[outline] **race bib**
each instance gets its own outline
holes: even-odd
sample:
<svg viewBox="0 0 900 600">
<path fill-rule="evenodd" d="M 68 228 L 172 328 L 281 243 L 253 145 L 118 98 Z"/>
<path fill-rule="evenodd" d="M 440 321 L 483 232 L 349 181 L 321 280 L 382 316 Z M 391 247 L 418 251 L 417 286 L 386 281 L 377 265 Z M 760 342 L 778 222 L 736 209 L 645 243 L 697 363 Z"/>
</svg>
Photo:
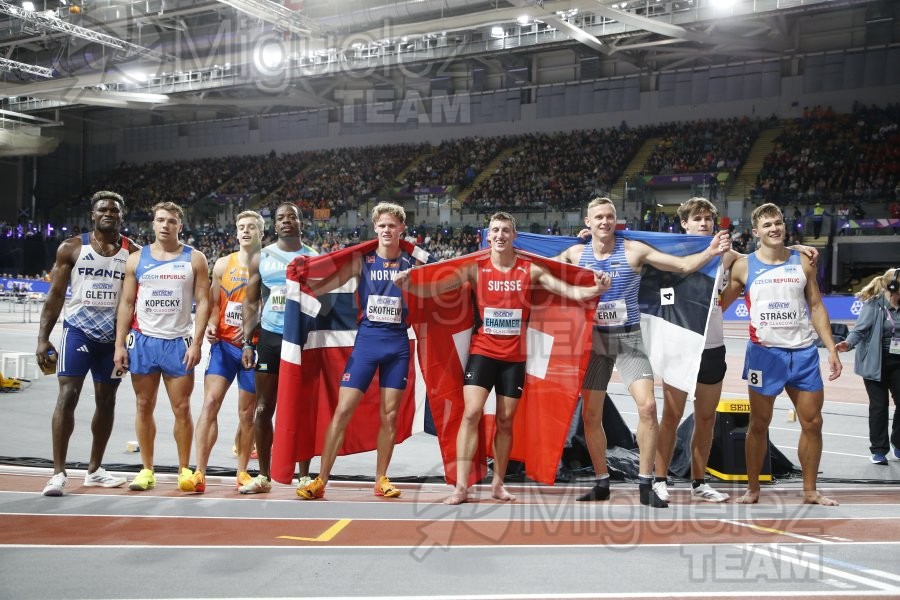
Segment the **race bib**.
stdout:
<svg viewBox="0 0 900 600">
<path fill-rule="evenodd" d="M 384 296 L 371 294 L 368 297 L 366 312 L 367 319 L 371 322 L 387 323 L 398 324 L 402 322 L 402 298 L 393 296 Z"/>
<path fill-rule="evenodd" d="M 116 287 L 113 283 L 106 281 L 92 281 L 86 280 L 83 285 L 81 292 L 81 300 L 83 305 L 92 307 L 103 308 L 115 308 L 117 304 L 117 291 Z"/>
<path fill-rule="evenodd" d="M 242 302 L 228 301 L 226 307 L 224 318 L 225 325 L 233 327 L 242 327 Z"/>
<path fill-rule="evenodd" d="M 156 315 L 175 314 L 180 312 L 182 308 L 182 291 L 180 287 L 173 289 L 164 288 L 151 290 L 149 296 L 144 298 L 143 309 L 146 314 Z"/>
<path fill-rule="evenodd" d="M 762 306 L 758 314 L 758 328 L 795 328 L 801 317 L 800 308 L 797 302 L 793 301 L 769 301 Z"/>
<path fill-rule="evenodd" d="M 617 326 L 624 325 L 627 321 L 628 316 L 626 303 L 624 299 L 605 302 L 599 302 L 597 307 L 596 314 L 597 319 L 596 324 L 603 326 Z"/>
<path fill-rule="evenodd" d="M 276 286 L 271 288 L 271 292 L 268 303 L 271 311 L 278 313 L 284 313 L 286 305 L 286 286 Z"/>
<path fill-rule="evenodd" d="M 498 308 L 485 307 L 484 311 L 483 328 L 484 333 L 492 335 L 509 336 L 518 336 L 522 330 L 522 309 Z"/>
</svg>

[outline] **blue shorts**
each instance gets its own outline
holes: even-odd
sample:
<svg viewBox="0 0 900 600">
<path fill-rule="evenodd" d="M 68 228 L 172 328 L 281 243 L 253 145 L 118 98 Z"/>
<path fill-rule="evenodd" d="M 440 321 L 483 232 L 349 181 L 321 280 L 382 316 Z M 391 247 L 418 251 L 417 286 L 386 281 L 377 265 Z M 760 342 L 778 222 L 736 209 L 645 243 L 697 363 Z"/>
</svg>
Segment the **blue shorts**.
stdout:
<svg viewBox="0 0 900 600">
<path fill-rule="evenodd" d="M 89 337 L 80 329 L 64 322 L 62 338 L 59 350 L 57 365 L 57 376 L 84 378 L 90 370 L 93 381 L 100 383 L 112 383 L 117 384 L 121 381 L 122 373 L 116 370 L 113 359 L 115 346 L 114 342 L 100 342 Z"/>
<path fill-rule="evenodd" d="M 406 390 L 410 358 L 408 334 L 406 330 L 392 330 L 361 327 L 358 331 L 354 348 L 345 368 L 340 385 L 364 391 L 368 389 L 377 368 L 381 388 Z"/>
<path fill-rule="evenodd" d="M 134 375 L 145 375 L 153 373 L 161 373 L 173 377 L 181 377 L 193 373 L 193 369 L 187 370 L 184 361 L 184 357 L 193 340 L 190 336 L 181 338 L 169 339 L 156 338 L 144 335 L 132 329 L 126 341 L 129 358 L 129 371 Z"/>
<path fill-rule="evenodd" d="M 243 368 L 241 360 L 242 356 L 242 349 L 222 340 L 211 345 L 209 357 L 205 375 L 215 375 L 224 377 L 230 384 L 236 376 L 239 390 L 256 394 L 254 368 L 247 369 Z"/>
<path fill-rule="evenodd" d="M 764 396 L 776 396 L 786 387 L 791 387 L 801 391 L 821 391 L 824 386 L 820 371 L 818 350 L 815 345 L 799 349 L 770 348 L 748 341 L 743 372 L 743 379 L 747 380 L 750 389 Z"/>
</svg>

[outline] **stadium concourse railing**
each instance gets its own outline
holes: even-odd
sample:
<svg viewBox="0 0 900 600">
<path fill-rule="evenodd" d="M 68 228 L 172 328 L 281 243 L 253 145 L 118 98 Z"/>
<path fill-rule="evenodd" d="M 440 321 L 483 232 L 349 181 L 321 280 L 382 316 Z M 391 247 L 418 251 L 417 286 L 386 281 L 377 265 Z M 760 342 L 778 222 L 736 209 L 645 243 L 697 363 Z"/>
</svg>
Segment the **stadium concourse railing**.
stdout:
<svg viewBox="0 0 900 600">
<path fill-rule="evenodd" d="M 0 323 L 39 323 L 41 313 L 46 295 L 43 293 L 30 292 L 15 294 L 8 292 L 0 292 Z"/>
</svg>

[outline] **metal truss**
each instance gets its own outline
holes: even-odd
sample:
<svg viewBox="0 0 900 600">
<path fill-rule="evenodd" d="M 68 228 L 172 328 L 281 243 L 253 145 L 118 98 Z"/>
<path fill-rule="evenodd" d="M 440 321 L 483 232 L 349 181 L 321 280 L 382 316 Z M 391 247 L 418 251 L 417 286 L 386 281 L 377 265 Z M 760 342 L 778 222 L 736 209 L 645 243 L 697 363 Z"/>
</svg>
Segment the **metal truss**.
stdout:
<svg viewBox="0 0 900 600">
<path fill-rule="evenodd" d="M 57 18 L 54 13 L 31 11 L 9 3 L 4 0 L 0 0 L 0 12 L 19 19 L 38 27 L 68 33 L 74 36 L 101 44 L 122 51 L 126 57 L 137 56 L 153 59 L 160 62 L 167 62 L 172 59 L 158 52 L 109 35 L 79 26 Z"/>
<path fill-rule="evenodd" d="M 53 78 L 53 71 L 52 69 L 24 63 L 0 57 L 0 69 L 8 71 L 17 70 L 29 74 L 49 78 Z"/>
<path fill-rule="evenodd" d="M 293 11 L 269 0 L 219 0 L 219 2 L 267 22 L 296 34 L 307 35 L 320 29 L 317 23 L 300 12 Z"/>
</svg>

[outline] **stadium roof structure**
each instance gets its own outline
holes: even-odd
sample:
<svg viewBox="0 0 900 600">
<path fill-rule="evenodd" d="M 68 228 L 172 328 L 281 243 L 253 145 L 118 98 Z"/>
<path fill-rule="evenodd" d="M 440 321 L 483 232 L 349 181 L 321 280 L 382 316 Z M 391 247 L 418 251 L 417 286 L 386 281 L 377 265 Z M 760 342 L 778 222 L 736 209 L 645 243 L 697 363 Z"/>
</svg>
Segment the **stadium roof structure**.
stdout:
<svg viewBox="0 0 900 600">
<path fill-rule="evenodd" d="M 893 44 L 898 32 L 898 4 L 887 0 L 200 0 L 0 0 L 0 109 L 22 113 L 90 106 L 155 110 L 176 120 L 179 109 L 217 106 L 236 115 L 336 106 L 338 97 L 347 91 L 418 89 L 424 94 L 486 91 L 491 85 L 509 88 L 543 84 L 537 66 L 555 62 L 562 65 L 552 83 L 700 68 L 751 61 L 780 60 L 787 56 Z"/>
</svg>

